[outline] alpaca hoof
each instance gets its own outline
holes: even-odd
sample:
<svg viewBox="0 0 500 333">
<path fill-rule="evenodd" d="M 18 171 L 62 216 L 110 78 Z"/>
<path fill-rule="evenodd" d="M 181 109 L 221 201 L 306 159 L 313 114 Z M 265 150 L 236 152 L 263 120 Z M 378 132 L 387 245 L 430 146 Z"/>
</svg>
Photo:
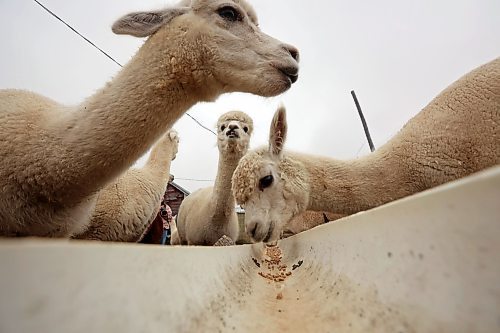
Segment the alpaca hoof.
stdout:
<svg viewBox="0 0 500 333">
<path fill-rule="evenodd" d="M 225 235 L 224 235 L 213 245 L 216 246 L 230 246 L 235 245 L 235 243 L 232 239 Z"/>
<path fill-rule="evenodd" d="M 278 240 L 275 240 L 275 241 L 264 243 L 266 247 L 276 247 L 278 244 Z"/>
</svg>

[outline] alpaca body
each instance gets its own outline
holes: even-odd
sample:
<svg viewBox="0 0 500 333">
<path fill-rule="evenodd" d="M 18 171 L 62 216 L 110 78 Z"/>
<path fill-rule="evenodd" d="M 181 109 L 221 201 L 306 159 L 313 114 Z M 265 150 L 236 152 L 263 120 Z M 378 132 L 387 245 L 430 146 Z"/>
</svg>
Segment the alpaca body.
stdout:
<svg viewBox="0 0 500 333">
<path fill-rule="evenodd" d="M 175 157 L 178 150 L 178 134 L 171 129 L 155 145 L 145 166 L 141 169 L 131 169 L 100 191 L 97 196 L 96 206 L 89 225 L 86 231 L 73 237 L 79 239 L 111 241 L 137 242 L 141 237 L 155 218 L 169 180 L 171 162 Z"/>
<path fill-rule="evenodd" d="M 231 179 L 238 162 L 248 149 L 249 141 L 253 126 L 251 118 L 242 112 L 234 111 L 225 114 L 220 117 L 217 124 L 219 156 L 218 170 L 214 186 L 201 189 L 188 196 L 182 203 L 176 220 L 177 224 L 178 234 L 182 244 L 195 245 L 214 245 L 224 234 L 236 242 L 239 232 L 239 227 L 237 215 L 235 208 L 236 203 L 231 190 Z"/>
<path fill-rule="evenodd" d="M 129 14 L 117 21 L 112 28 L 115 33 L 144 37 L 150 36 L 129 63 L 103 88 L 77 106 L 67 107 L 33 93 L 15 90 L 0 91 L 0 225 L 0 235 L 58 236 L 62 237 L 81 232 L 89 222 L 94 208 L 97 193 L 123 173 L 159 139 L 185 111 L 199 101 L 212 101 L 224 92 L 242 91 L 265 96 L 277 95 L 287 90 L 296 79 L 298 54 L 295 49 L 264 34 L 258 28 L 255 14 L 249 5 L 242 1 L 232 2 L 192 0 L 189 7 L 170 8 L 161 11 Z M 236 11 L 241 19 L 230 24 L 228 11 Z"/>
<path fill-rule="evenodd" d="M 213 193 L 213 187 L 206 187 L 198 190 L 186 197 L 179 209 L 177 231 L 182 244 L 193 245 L 213 245 L 224 235 L 225 235 L 236 241 L 239 233 L 239 228 L 237 214 L 234 208 L 235 204 L 234 198 L 227 207 L 225 214 L 216 214 Z"/>
<path fill-rule="evenodd" d="M 332 211 L 342 214 L 351 214 L 378 206 L 383 204 L 465 176 L 500 163 L 500 57 L 465 75 L 443 91 L 403 127 L 399 133 L 376 151 L 362 158 L 344 161 L 323 157 L 283 151 L 283 145 L 286 135 L 286 121 L 284 109 L 278 111 L 271 126 L 270 147 L 250 152 L 242 159 L 233 177 L 233 189 L 238 203 L 245 204 L 247 230 L 252 230 L 254 239 L 272 241 L 277 239 L 284 225 L 294 217 L 305 210 Z M 276 181 L 258 193 L 259 179 L 267 175 L 272 175 Z M 270 221 L 265 221 L 265 216 L 269 216 Z"/>
</svg>

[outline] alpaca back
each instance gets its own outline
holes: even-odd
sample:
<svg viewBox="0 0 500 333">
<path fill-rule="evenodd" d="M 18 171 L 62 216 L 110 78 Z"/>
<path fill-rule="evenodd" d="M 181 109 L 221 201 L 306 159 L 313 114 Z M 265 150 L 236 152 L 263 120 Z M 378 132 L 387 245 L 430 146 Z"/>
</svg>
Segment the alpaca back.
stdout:
<svg viewBox="0 0 500 333">
<path fill-rule="evenodd" d="M 413 182 L 419 186 L 419 190 L 433 187 L 495 165 L 500 164 L 500 57 L 465 75 L 447 88 L 435 98 L 418 114 L 407 123 L 400 132 L 385 145 L 380 148 L 374 156 L 387 160 L 394 171 L 402 173 L 406 182 Z"/>
<path fill-rule="evenodd" d="M 118 241 L 131 242 L 137 242 L 155 217 L 160 204 L 162 193 L 164 193 L 166 185 L 162 189 L 156 189 L 159 185 L 154 182 L 153 177 L 148 177 L 148 172 L 141 169 L 130 169 L 121 177 L 107 186 L 99 192 L 96 206 L 87 230 L 83 233 L 77 235 L 73 238 L 92 240 Z"/>
</svg>

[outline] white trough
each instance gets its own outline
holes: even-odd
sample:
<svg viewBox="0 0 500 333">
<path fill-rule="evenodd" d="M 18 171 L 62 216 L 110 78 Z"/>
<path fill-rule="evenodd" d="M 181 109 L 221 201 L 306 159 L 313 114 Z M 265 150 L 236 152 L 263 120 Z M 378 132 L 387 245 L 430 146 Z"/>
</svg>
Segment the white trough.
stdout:
<svg viewBox="0 0 500 333">
<path fill-rule="evenodd" d="M 456 182 L 319 227 L 280 242 L 279 247 L 264 249 L 262 244 L 215 248 L 199 247 L 174 247 L 47 240 L 0 240 L 0 332 L 288 332 L 500 332 L 500 166 Z M 280 250 L 283 258 L 275 256 L 278 265 L 272 266 L 266 261 Z"/>
</svg>

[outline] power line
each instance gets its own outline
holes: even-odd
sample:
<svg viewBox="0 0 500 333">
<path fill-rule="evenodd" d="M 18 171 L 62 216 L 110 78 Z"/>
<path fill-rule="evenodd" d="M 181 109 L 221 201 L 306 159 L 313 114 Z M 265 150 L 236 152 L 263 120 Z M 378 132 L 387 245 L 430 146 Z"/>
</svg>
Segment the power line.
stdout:
<svg viewBox="0 0 500 333">
<path fill-rule="evenodd" d="M 363 148 L 366 143 L 364 141 L 363 143 L 357 151 L 356 156 L 357 157 Z"/>
<path fill-rule="evenodd" d="M 204 182 L 213 182 L 216 180 L 212 179 L 201 179 L 185 178 L 175 177 L 174 181 L 177 180 L 195 181 Z"/>
<path fill-rule="evenodd" d="M 46 11 L 58 20 L 65 25 L 75 33 L 82 38 L 92 46 L 98 50 L 108 58 L 116 64 L 122 68 L 123 68 L 123 65 L 121 64 L 112 57 L 106 52 L 100 48 L 95 44 L 83 35 L 57 15 L 37 0 L 33 0 Z M 206 130 L 212 133 L 212 134 L 217 135 L 214 131 L 205 126 L 195 118 L 188 113 L 184 113 L 188 116 L 200 126 Z"/>
<path fill-rule="evenodd" d="M 188 116 L 200 126 L 208 131 L 209 131 L 215 135 L 217 136 L 217 134 L 212 130 L 202 124 L 196 119 L 188 113 L 184 113 Z"/>
<path fill-rule="evenodd" d="M 123 66 L 107 53 L 96 45 L 91 41 L 84 36 L 58 16 L 42 4 L 37 0 L 33 0 L 49 13 L 57 19 L 64 24 L 70 29 L 94 47 L 111 60 L 118 65 L 118 66 L 123 67 Z"/>
</svg>

